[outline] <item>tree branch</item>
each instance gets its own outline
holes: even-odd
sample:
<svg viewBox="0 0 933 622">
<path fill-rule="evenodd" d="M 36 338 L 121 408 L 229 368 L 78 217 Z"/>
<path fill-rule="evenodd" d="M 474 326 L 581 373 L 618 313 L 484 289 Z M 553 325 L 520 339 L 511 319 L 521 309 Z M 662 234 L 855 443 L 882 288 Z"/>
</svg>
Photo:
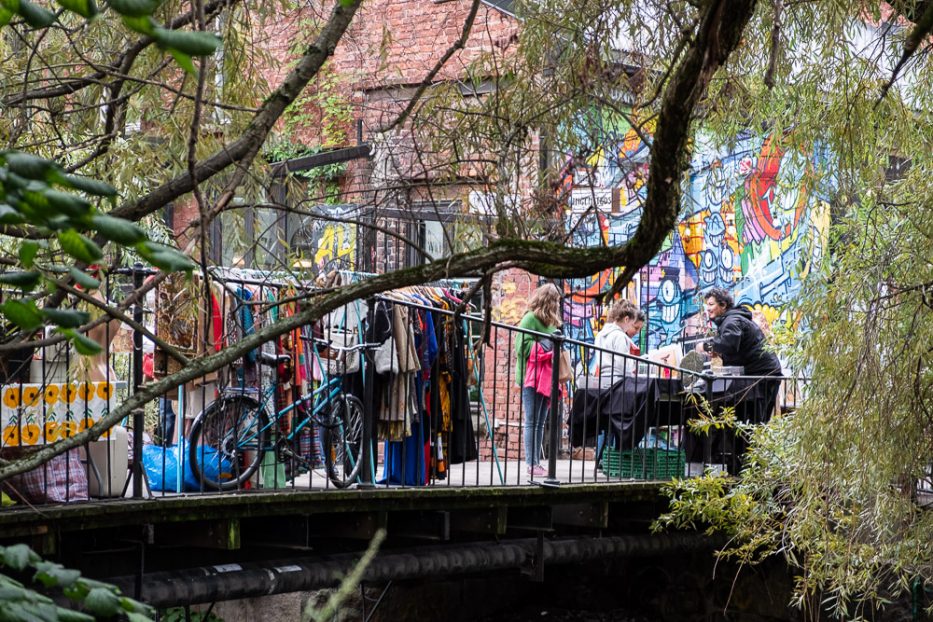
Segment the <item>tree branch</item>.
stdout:
<svg viewBox="0 0 933 622">
<path fill-rule="evenodd" d="M 781 45 L 781 35 L 783 12 L 783 0 L 772 0 L 773 14 L 773 20 L 771 32 L 771 46 L 769 56 L 769 63 L 763 81 L 768 89 L 773 89 L 775 82 L 775 76 Z"/>
<path fill-rule="evenodd" d="M 625 248 L 632 248 L 625 261 L 614 265 L 625 267 L 606 295 L 613 297 L 626 286 L 633 276 L 657 254 L 666 236 L 673 228 L 680 209 L 681 177 L 688 167 L 688 144 L 690 127 L 696 106 L 705 95 L 712 76 L 726 61 L 739 42 L 742 34 L 754 10 L 756 0 L 712 0 L 706 4 L 700 17 L 698 30 L 666 89 L 661 104 L 649 167 L 646 199 L 637 231 Z"/>
<path fill-rule="evenodd" d="M 916 21 L 915 26 L 905 43 L 905 47 L 901 57 L 895 67 L 889 80 L 883 87 L 875 106 L 879 105 L 895 82 L 900 72 L 908 61 L 919 48 L 923 42 L 933 31 L 933 2 L 928 2 L 924 11 L 920 18 Z"/>
<path fill-rule="evenodd" d="M 312 299 L 296 314 L 264 327 L 224 350 L 191 361 L 185 368 L 156 382 L 146 385 L 86 430 L 0 467 L 0 483 L 12 476 L 33 469 L 57 455 L 95 439 L 133 411 L 177 386 L 228 365 L 264 343 L 295 329 L 312 323 L 327 313 L 354 300 L 363 299 L 390 290 L 435 280 L 496 271 L 506 266 L 519 267 L 551 278 L 569 278 L 587 276 L 613 266 L 628 265 L 637 254 L 629 244 L 605 248 L 569 248 L 559 243 L 542 241 L 502 240 L 480 248 L 426 264 L 372 277 L 337 289 L 331 293 Z"/>
<path fill-rule="evenodd" d="M 246 162 L 254 156 L 287 106 L 291 104 L 332 54 L 363 0 L 352 0 L 347 3 L 337 2 L 327 22 L 313 44 L 308 47 L 304 54 L 276 91 L 269 96 L 240 137 L 198 164 L 194 172 L 198 181 L 204 182 L 236 163 Z M 136 221 L 194 189 L 194 180 L 190 171 L 186 171 L 134 202 L 122 205 L 112 211 L 110 215 Z"/>
<path fill-rule="evenodd" d="M 452 44 L 425 77 L 418 86 L 416 91 L 408 102 L 405 108 L 389 125 L 378 130 L 379 133 L 389 132 L 405 122 L 425 92 L 430 86 L 437 75 L 450 58 L 459 50 L 463 49 L 471 31 L 480 5 L 480 0 L 473 0 L 470 11 L 464 24 L 459 39 Z"/>
<path fill-rule="evenodd" d="M 99 83 L 108 76 L 108 72 L 102 69 L 83 77 L 70 79 L 66 82 L 59 80 L 60 84 L 51 87 L 41 88 L 17 94 L 3 100 L 2 105 L 6 107 L 13 107 L 32 100 L 54 98 L 69 95 L 85 88 Z M 121 68 L 121 73 L 128 73 L 128 69 L 143 50 L 154 42 L 152 38 L 144 36 L 140 38 L 116 58 L 109 66 L 115 68 Z M 165 27 L 171 29 L 177 29 L 192 23 L 196 16 L 193 10 L 171 20 Z M 218 13 L 228 5 L 232 5 L 240 0 L 215 0 L 205 6 L 205 13 L 211 17 Z"/>
</svg>

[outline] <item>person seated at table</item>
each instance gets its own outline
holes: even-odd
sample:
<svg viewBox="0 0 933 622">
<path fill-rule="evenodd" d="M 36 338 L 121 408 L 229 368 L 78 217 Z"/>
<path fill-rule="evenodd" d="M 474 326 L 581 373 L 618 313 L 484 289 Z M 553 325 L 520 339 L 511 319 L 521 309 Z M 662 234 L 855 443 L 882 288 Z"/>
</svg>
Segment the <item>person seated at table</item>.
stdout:
<svg viewBox="0 0 933 622">
<path fill-rule="evenodd" d="M 641 331 L 645 321 L 645 314 L 629 301 L 621 301 L 609 309 L 605 326 L 596 336 L 594 344 L 597 349 L 597 372 L 600 388 L 608 387 L 625 376 L 635 375 L 638 361 L 629 357 L 641 355 L 641 351 L 632 338 Z"/>
<path fill-rule="evenodd" d="M 729 292 L 715 287 L 705 295 L 705 305 L 706 313 L 717 327 L 717 334 L 709 341 L 698 344 L 698 349 L 703 348 L 704 352 L 720 357 L 724 366 L 742 366 L 744 376 L 781 376 L 783 372 L 781 364 L 776 354 L 768 350 L 765 337 L 760 327 L 754 320 L 752 311 L 744 307 L 736 307 Z M 744 414 L 737 414 L 741 420 L 762 423 L 770 419 L 776 403 L 780 387 L 781 380 L 761 381 L 762 401 L 762 408 L 757 408 L 750 404 L 746 404 L 742 407 L 748 412 Z"/>
<path fill-rule="evenodd" d="M 717 328 L 717 333 L 711 340 L 702 342 L 697 345 L 697 352 L 710 353 L 720 357 L 724 366 L 740 366 L 744 368 L 744 376 L 761 376 L 782 375 L 781 365 L 776 355 L 766 349 L 764 336 L 758 325 L 754 322 L 752 312 L 744 307 L 736 307 L 730 293 L 724 289 L 712 288 L 705 296 L 705 307 L 707 315 Z"/>
<path fill-rule="evenodd" d="M 783 373 L 777 355 L 767 349 L 764 335 L 754 320 L 750 308 L 736 307 L 730 292 L 716 287 L 705 294 L 705 309 L 707 315 L 717 328 L 717 334 L 710 340 L 697 344 L 697 351 L 705 356 L 710 354 L 721 357 L 724 366 L 743 366 L 743 375 L 757 377 L 779 376 Z M 740 393 L 733 393 L 728 398 L 728 389 L 722 398 L 734 406 L 737 420 L 749 423 L 766 423 L 771 418 L 780 385 L 781 379 L 753 379 L 739 380 Z M 747 444 L 746 438 L 732 430 L 722 430 L 708 440 L 705 451 L 712 461 L 724 463 L 728 471 L 734 475 L 743 467 Z M 693 462 L 701 458 L 701 445 L 698 441 L 690 442 L 688 437 L 688 461 Z"/>
</svg>

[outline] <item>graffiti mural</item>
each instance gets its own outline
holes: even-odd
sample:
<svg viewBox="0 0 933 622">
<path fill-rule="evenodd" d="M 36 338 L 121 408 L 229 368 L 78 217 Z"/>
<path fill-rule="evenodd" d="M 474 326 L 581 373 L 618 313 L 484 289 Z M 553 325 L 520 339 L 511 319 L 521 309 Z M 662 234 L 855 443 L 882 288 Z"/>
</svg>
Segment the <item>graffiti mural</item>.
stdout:
<svg viewBox="0 0 933 622">
<path fill-rule="evenodd" d="M 314 209 L 326 215 L 327 219 L 308 217 L 293 238 L 292 247 L 300 255 L 299 260 L 307 267 L 315 267 L 319 273 L 333 269 L 355 270 L 357 225 L 346 222 L 336 222 L 332 219 L 346 218 L 351 220 L 357 216 L 355 206 L 323 205 Z"/>
<path fill-rule="evenodd" d="M 689 177 L 685 184 L 680 218 L 658 254 L 641 272 L 624 296 L 638 305 L 649 315 L 641 346 L 653 348 L 680 341 L 705 330 L 702 314 L 702 293 L 715 286 L 731 289 L 737 303 L 751 305 L 771 321 L 780 320 L 782 309 L 795 297 L 812 266 L 821 259 L 829 224 L 829 203 L 833 183 L 827 174 L 829 155 L 818 149 L 805 152 L 787 146 L 786 136 L 745 134 L 730 146 L 717 145 L 708 134 L 696 138 Z M 579 246 L 623 243 L 632 237 L 639 221 L 645 196 L 646 151 L 640 136 L 623 119 L 599 119 L 600 146 L 587 161 L 587 168 L 571 173 L 574 197 L 613 195 L 611 210 L 588 210 L 585 200 L 576 200 L 571 207 L 570 222 L 574 224 L 572 242 Z M 565 310 L 567 323 L 576 337 L 590 341 L 597 331 L 604 313 L 594 297 L 608 289 L 614 275 L 611 270 L 587 278 L 569 280 L 565 286 L 571 302 Z"/>
</svg>

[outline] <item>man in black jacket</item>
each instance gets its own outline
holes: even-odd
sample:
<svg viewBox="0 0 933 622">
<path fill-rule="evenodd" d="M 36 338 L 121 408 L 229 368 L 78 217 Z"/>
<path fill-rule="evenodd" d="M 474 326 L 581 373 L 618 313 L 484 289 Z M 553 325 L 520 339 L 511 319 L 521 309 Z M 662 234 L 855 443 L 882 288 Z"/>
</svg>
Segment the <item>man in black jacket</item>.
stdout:
<svg viewBox="0 0 933 622">
<path fill-rule="evenodd" d="M 745 376 L 780 376 L 782 372 L 781 365 L 776 355 L 766 349 L 764 334 L 753 320 L 751 310 L 735 306 L 731 295 L 725 289 L 713 288 L 705 294 L 705 307 L 707 315 L 717 327 L 717 334 L 711 341 L 698 344 L 697 350 L 702 353 L 710 352 L 721 357 L 724 366 L 743 366 Z M 779 379 L 740 381 L 751 382 L 750 386 L 733 395 L 736 416 L 738 420 L 750 423 L 764 423 L 769 420 L 775 407 L 780 385 Z M 712 439 L 711 456 L 714 462 L 721 459 L 726 462 L 729 472 L 735 474 L 742 465 L 747 443 L 742 435 L 735 436 L 729 431 L 722 431 L 717 438 Z"/>
<path fill-rule="evenodd" d="M 744 374 L 750 376 L 781 375 L 781 366 L 776 354 L 765 350 L 765 339 L 761 330 L 753 320 L 751 311 L 743 307 L 735 307 L 732 297 L 725 289 L 713 288 L 705 295 L 705 306 L 707 314 L 717 327 L 717 335 L 709 342 L 703 343 L 704 349 L 720 356 L 724 366 L 744 366 Z"/>
</svg>

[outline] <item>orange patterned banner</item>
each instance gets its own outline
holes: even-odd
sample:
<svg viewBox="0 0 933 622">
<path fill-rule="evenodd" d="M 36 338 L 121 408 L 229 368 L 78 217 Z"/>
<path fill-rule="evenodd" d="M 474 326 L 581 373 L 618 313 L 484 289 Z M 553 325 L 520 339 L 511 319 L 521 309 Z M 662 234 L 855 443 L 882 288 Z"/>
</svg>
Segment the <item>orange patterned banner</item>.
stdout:
<svg viewBox="0 0 933 622">
<path fill-rule="evenodd" d="M 0 447 L 12 447 L 41 445 L 69 437 L 91 426 L 109 411 L 115 385 L 110 382 L 85 382 L 81 383 L 0 385 Z"/>
</svg>

